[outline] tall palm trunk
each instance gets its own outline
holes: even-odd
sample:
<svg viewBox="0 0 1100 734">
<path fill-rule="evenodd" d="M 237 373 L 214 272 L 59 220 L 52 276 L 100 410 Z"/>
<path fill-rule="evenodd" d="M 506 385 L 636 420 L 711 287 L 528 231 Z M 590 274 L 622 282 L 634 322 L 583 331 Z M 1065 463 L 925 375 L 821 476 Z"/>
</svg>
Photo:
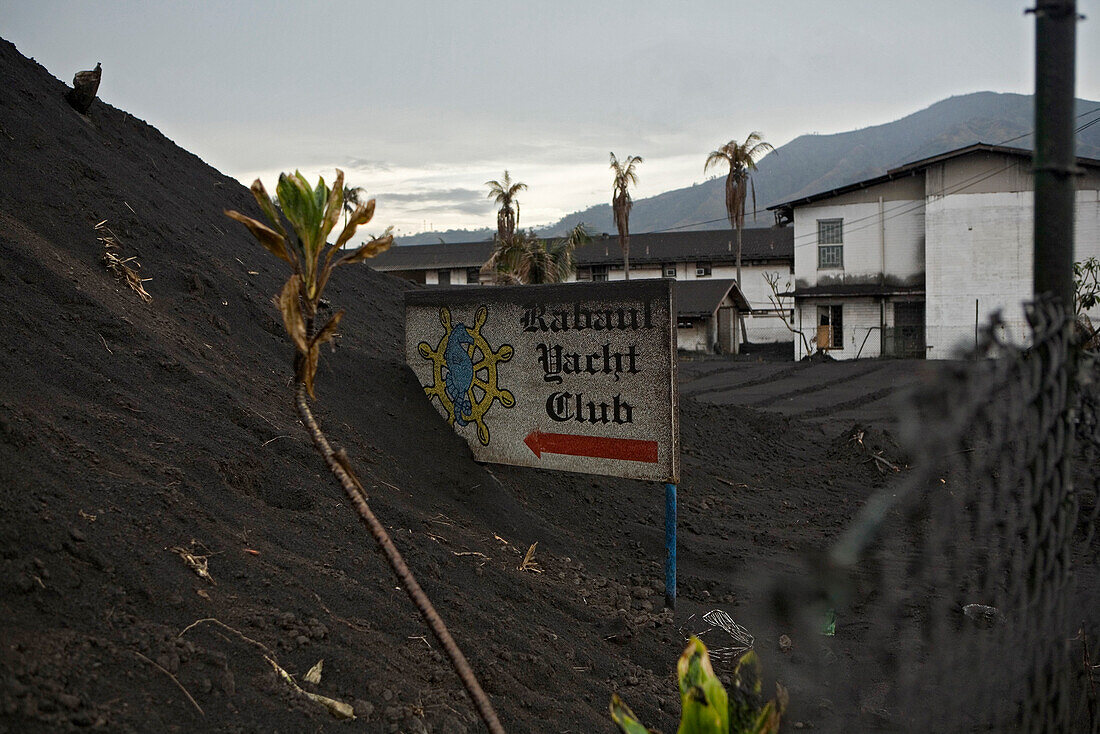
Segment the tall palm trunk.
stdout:
<svg viewBox="0 0 1100 734">
<path fill-rule="evenodd" d="M 737 286 L 744 296 L 742 274 L 742 226 L 736 227 L 737 241 L 736 264 L 736 276 Z M 738 310 L 740 329 L 740 337 L 737 341 L 743 344 L 747 343 L 747 336 L 744 312 Z M 740 352 L 740 347 L 735 351 Z"/>
<path fill-rule="evenodd" d="M 741 227 L 737 227 L 736 231 L 737 239 L 736 266 L 736 278 L 739 289 L 742 289 L 742 232 Z"/>
</svg>

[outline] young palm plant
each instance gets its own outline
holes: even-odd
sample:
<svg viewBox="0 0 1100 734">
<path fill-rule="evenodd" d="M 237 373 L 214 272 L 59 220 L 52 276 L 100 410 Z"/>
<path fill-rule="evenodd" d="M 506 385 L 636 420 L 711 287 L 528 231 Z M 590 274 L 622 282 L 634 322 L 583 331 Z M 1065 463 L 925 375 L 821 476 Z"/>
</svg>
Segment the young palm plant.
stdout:
<svg viewBox="0 0 1100 734">
<path fill-rule="evenodd" d="M 629 280 L 630 274 L 629 251 L 629 216 L 632 206 L 632 200 L 629 193 L 630 184 L 637 185 L 636 165 L 644 162 L 640 156 L 630 156 L 621 162 L 612 151 L 610 155 L 610 168 L 614 172 L 613 181 L 613 198 L 612 205 L 615 223 L 618 231 L 619 242 L 624 258 L 624 269 L 625 279 Z"/>
<path fill-rule="evenodd" d="M 490 275 L 493 283 L 498 285 L 523 284 L 528 282 L 532 249 L 538 245 L 538 237 L 532 232 L 525 233 L 521 230 L 510 235 L 508 239 L 495 238 L 493 252 L 488 261 L 480 268 L 482 272 Z"/>
<path fill-rule="evenodd" d="M 777 683 L 777 698 L 762 703 L 762 688 L 759 676 L 759 662 L 754 652 L 750 651 L 740 659 L 733 676 L 734 692 L 732 700 L 713 670 L 706 647 L 698 638 L 693 636 L 677 663 L 677 671 L 682 708 L 681 719 L 677 734 L 778 734 L 782 717 L 788 702 L 787 691 Z M 624 734 L 651 734 L 651 730 L 642 725 L 630 709 L 617 694 L 613 694 L 610 706 L 612 718 Z"/>
<path fill-rule="evenodd" d="M 321 297 L 335 267 L 360 263 L 389 248 L 394 240 L 389 230 L 357 248 L 344 250 L 358 227 L 372 220 L 376 205 L 373 199 L 355 207 L 333 245 L 327 240 L 340 218 L 344 203 L 343 173 L 338 168 L 335 181 L 330 189 L 321 178 L 315 188 L 299 173 L 281 175 L 276 190 L 278 206 L 293 228 L 293 237 L 285 231 L 275 205 L 258 178 L 250 188 L 269 224 L 228 209 L 224 214 L 245 225 L 265 249 L 289 265 L 292 272 L 277 299 L 286 330 L 295 346 L 295 406 L 316 447 L 379 546 L 397 576 L 446 653 L 490 732 L 503 734 L 503 728 L 465 658 L 385 530 L 366 502 L 366 494 L 343 449 L 334 450 L 316 421 L 306 397 L 314 398 L 314 382 L 320 355 L 320 346 L 333 338 L 345 312 L 339 309 L 318 329 L 315 322 Z"/>
</svg>

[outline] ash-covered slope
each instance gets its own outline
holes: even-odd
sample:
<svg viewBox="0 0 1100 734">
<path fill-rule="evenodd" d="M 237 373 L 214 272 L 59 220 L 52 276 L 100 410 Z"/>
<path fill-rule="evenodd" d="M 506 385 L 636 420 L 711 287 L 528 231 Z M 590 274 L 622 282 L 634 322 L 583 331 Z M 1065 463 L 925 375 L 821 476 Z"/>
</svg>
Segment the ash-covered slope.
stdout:
<svg viewBox="0 0 1100 734">
<path fill-rule="evenodd" d="M 0 40 L 0 291 L 5 347 L 0 353 L 0 611 L 5 621 L 0 657 L 0 730 L 53 731 L 90 726 L 112 731 L 472 731 L 478 728 L 460 685 L 310 445 L 292 410 L 288 343 L 271 302 L 286 272 L 221 210 L 255 211 L 249 192 L 140 121 L 98 100 L 84 118 L 63 102 L 66 86 Z M 358 466 L 373 504 L 470 659 L 510 731 L 606 731 L 609 693 L 628 686 L 635 711 L 668 730 L 677 699 L 669 677 L 681 642 L 671 615 L 660 612 L 661 502 L 658 488 L 637 483 L 479 465 L 431 407 L 402 360 L 402 282 L 362 268 L 344 268 L 330 286 L 329 300 L 348 310 L 337 349 L 323 357 L 316 408 L 322 423 Z M 747 606 L 757 592 L 734 577 L 787 567 L 786 550 L 808 547 L 835 531 L 848 509 L 847 496 L 863 496 L 876 479 L 864 465 L 829 458 L 829 442 L 815 432 L 779 418 L 685 403 L 680 597 L 686 614 L 712 598 Z M 207 622 L 179 637 L 182 629 L 203 618 L 215 618 L 268 647 L 297 676 L 324 657 L 320 693 L 355 703 L 359 719 L 341 724 L 276 678 L 256 647 Z M 153 301 L 147 304 L 103 269 L 95 225 L 104 221 L 139 267 Z M 524 551 L 536 540 L 542 575 L 516 570 Z M 206 558 L 213 581 L 203 580 L 185 564 L 183 553 Z M 754 483 L 753 495 L 735 495 L 718 476 Z M 110 68 L 100 92 L 110 96 Z M 837 480 L 822 490 L 823 471 Z"/>
</svg>

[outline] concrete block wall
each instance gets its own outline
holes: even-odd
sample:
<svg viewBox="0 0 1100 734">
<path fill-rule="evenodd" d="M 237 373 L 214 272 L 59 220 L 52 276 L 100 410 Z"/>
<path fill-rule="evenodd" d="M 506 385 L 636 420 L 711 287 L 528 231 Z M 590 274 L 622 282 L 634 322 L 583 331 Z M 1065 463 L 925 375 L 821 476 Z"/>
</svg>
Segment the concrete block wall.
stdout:
<svg viewBox="0 0 1100 734">
<path fill-rule="evenodd" d="M 948 195 L 930 199 L 926 206 L 927 258 L 926 285 L 926 340 L 929 358 L 944 359 L 958 357 L 962 351 L 974 346 L 975 324 L 985 324 L 994 312 L 1000 311 L 1006 326 L 1001 336 L 1015 343 L 1024 343 L 1028 332 L 1022 303 L 1032 292 L 1032 191 Z"/>
<path fill-rule="evenodd" d="M 927 205 L 926 335 L 929 358 L 952 358 L 975 344 L 975 322 L 983 326 L 998 309 L 1005 324 L 999 336 L 1012 343 L 1026 345 L 1030 335 L 1023 304 L 1031 298 L 1033 287 L 1033 191 L 960 194 L 934 198 Z M 1075 260 L 1100 256 L 1100 191 L 1077 191 L 1075 217 Z"/>
<path fill-rule="evenodd" d="M 829 350 L 829 355 L 836 359 L 854 359 L 858 353 L 861 358 L 880 356 L 881 339 L 879 329 L 881 316 L 879 303 L 873 298 L 852 298 L 847 299 L 833 298 L 810 299 L 800 302 L 795 313 L 795 325 L 814 349 L 818 323 L 817 306 L 842 305 L 842 326 L 843 348 Z M 806 355 L 802 340 L 795 335 L 793 359 L 798 360 Z M 892 305 L 886 304 L 886 326 L 893 326 Z"/>
<path fill-rule="evenodd" d="M 775 314 L 756 314 L 745 317 L 745 326 L 749 342 L 758 344 L 784 342 L 788 342 L 797 338 L 783 323 L 779 316 Z"/>
</svg>

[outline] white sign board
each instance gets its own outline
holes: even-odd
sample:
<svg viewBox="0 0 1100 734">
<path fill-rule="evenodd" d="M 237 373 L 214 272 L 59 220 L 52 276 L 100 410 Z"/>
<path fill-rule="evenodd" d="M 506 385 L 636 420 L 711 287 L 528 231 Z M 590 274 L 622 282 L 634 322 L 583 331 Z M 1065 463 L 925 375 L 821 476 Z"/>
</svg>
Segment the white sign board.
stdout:
<svg viewBox="0 0 1100 734">
<path fill-rule="evenodd" d="M 406 292 L 406 358 L 429 398 L 455 430 L 466 439 L 478 461 L 617 476 L 676 483 L 679 475 L 679 443 L 676 387 L 675 313 L 671 280 L 650 280 L 499 287 L 477 286 L 415 290 Z"/>
</svg>

